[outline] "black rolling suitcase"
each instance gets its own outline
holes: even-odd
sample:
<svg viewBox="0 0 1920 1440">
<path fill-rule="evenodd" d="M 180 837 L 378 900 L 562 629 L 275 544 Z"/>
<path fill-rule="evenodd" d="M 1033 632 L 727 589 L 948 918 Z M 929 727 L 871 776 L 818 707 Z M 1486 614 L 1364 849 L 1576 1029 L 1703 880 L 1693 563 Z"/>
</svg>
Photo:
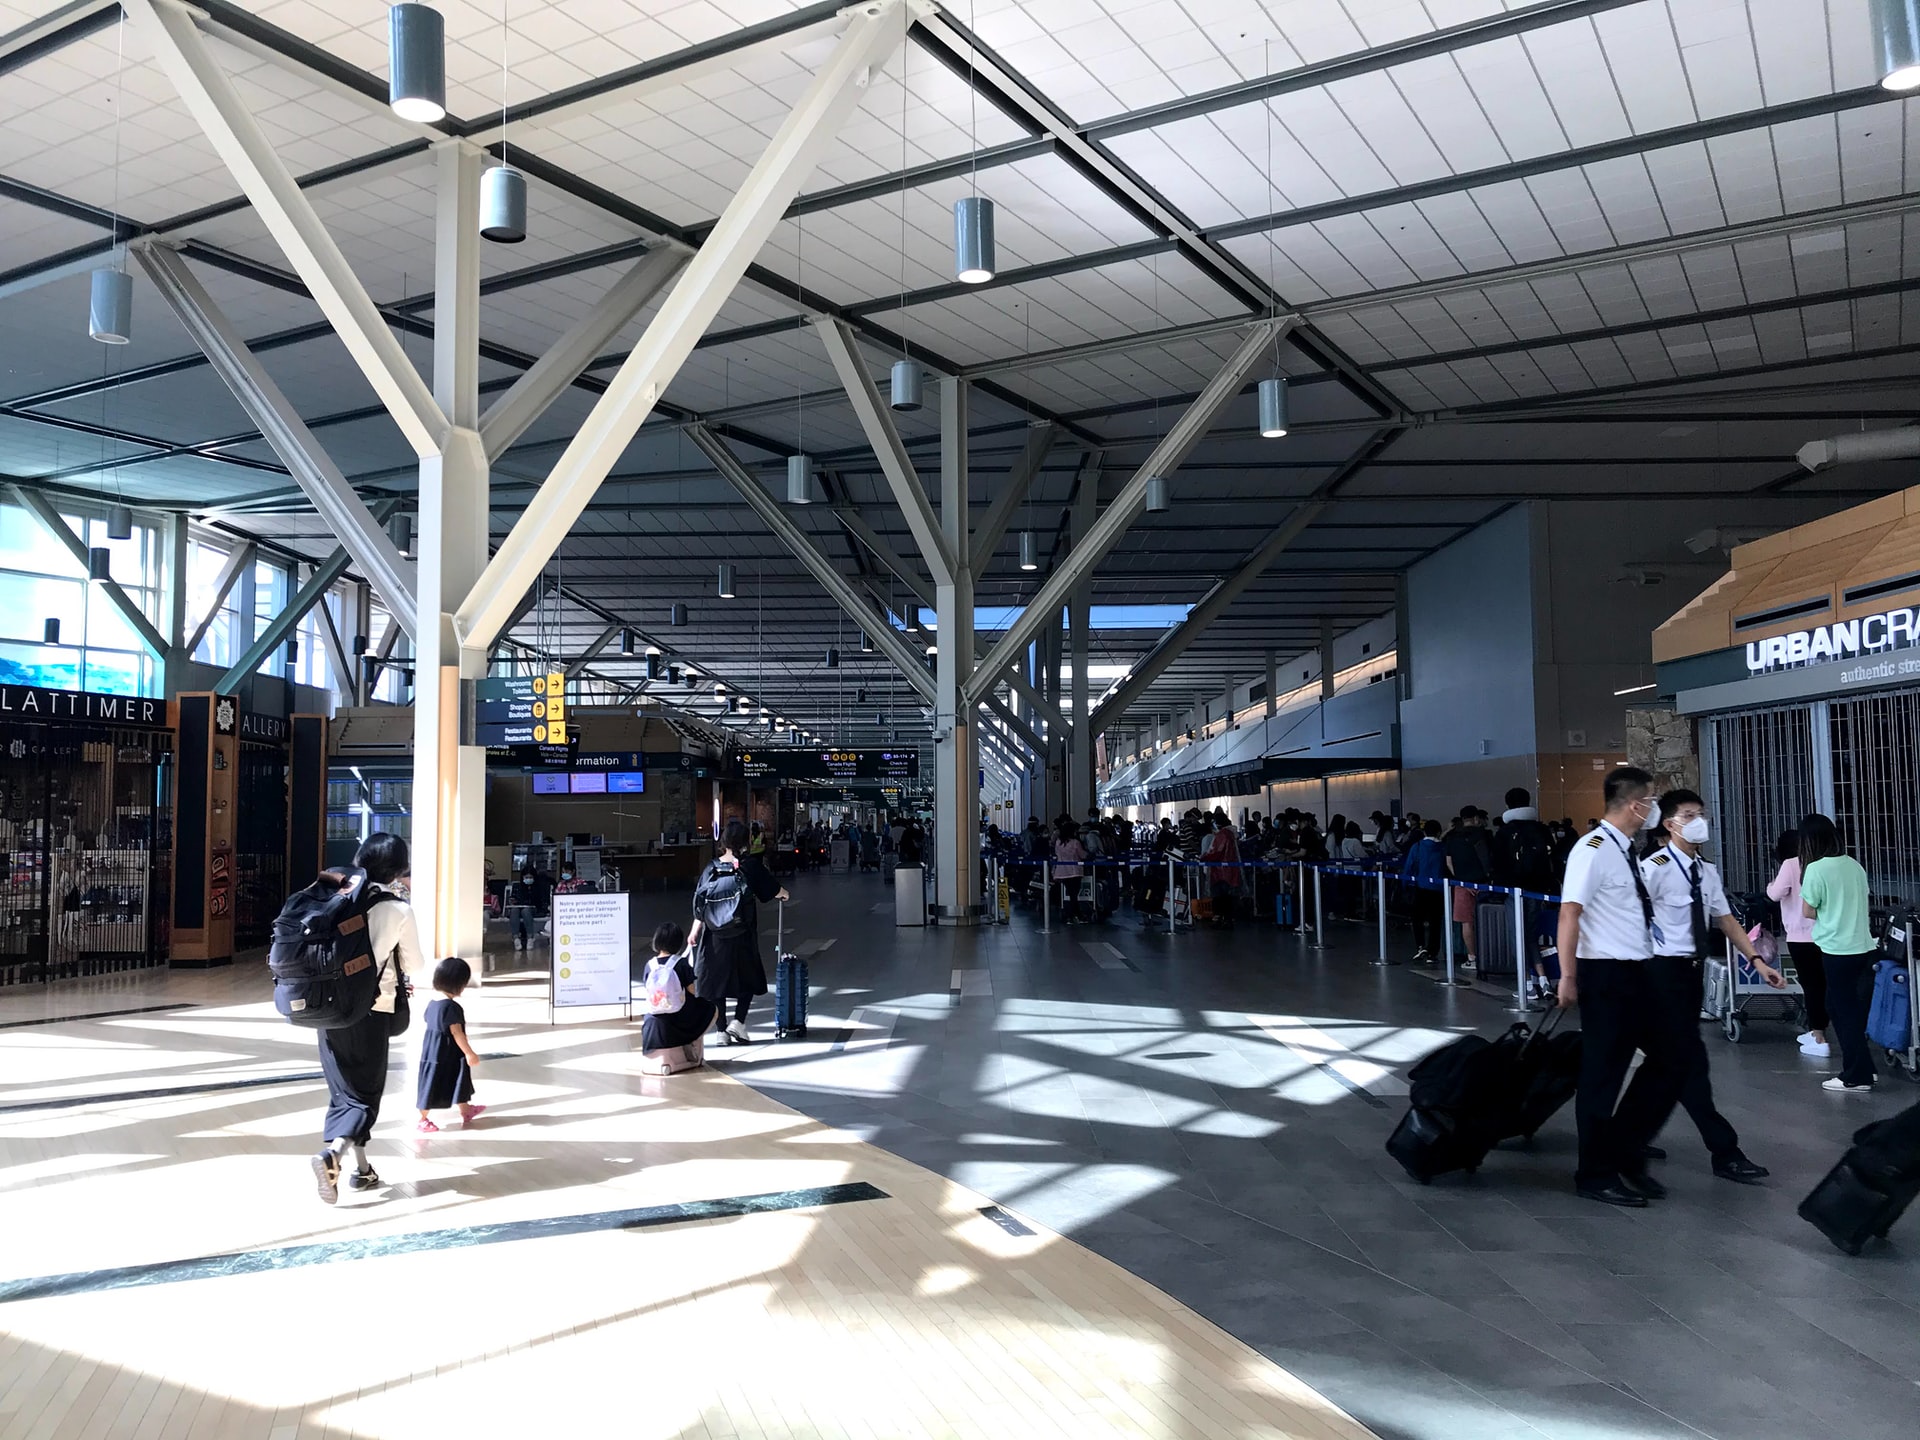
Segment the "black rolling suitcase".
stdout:
<svg viewBox="0 0 1920 1440">
<path fill-rule="evenodd" d="M 1514 1106 L 1502 1139 L 1517 1137 L 1529 1140 L 1549 1119 L 1574 1098 L 1577 1091 L 1582 1053 L 1582 1037 L 1579 1031 L 1561 1031 L 1556 1028 L 1565 1012 L 1557 1007 L 1546 1018 L 1519 1056 Z"/>
<path fill-rule="evenodd" d="M 1477 978 L 1488 979 L 1512 978 L 1516 976 L 1518 963 L 1510 898 L 1505 896 L 1493 897 L 1477 893 L 1475 907 Z"/>
<path fill-rule="evenodd" d="M 809 991 L 809 969 L 805 960 L 784 950 L 784 901 L 778 912 L 775 953 L 775 1038 L 780 1039 L 806 1035 Z"/>
<path fill-rule="evenodd" d="M 1580 1032 L 1554 1033 L 1560 1014 L 1556 1011 L 1537 1033 L 1524 1023 L 1516 1023 L 1494 1041 L 1478 1035 L 1463 1036 L 1426 1057 L 1409 1072 L 1411 1108 L 1385 1146 L 1412 1178 L 1424 1183 L 1455 1170 L 1475 1171 L 1493 1146 L 1506 1138 L 1529 1136 L 1569 1099 L 1577 1083 Z"/>
<path fill-rule="evenodd" d="M 1854 1134 L 1854 1146 L 1799 1205 L 1797 1214 L 1821 1231 L 1834 1245 L 1848 1255 L 1857 1255 L 1870 1239 L 1883 1238 L 1920 1194 L 1920 1103 L 1897 1116 L 1865 1126 Z"/>
</svg>

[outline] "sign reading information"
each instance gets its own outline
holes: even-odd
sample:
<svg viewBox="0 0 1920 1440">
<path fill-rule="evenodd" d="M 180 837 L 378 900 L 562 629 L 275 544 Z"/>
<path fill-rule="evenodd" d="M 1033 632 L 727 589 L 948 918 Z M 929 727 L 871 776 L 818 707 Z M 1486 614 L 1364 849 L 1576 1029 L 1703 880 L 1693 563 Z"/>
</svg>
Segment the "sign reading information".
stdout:
<svg viewBox="0 0 1920 1440">
<path fill-rule="evenodd" d="M 627 1006 L 631 1001 L 630 964 L 629 898 L 626 893 L 578 893 L 552 897 L 552 1003 L 555 1008 L 589 1006 Z"/>
</svg>

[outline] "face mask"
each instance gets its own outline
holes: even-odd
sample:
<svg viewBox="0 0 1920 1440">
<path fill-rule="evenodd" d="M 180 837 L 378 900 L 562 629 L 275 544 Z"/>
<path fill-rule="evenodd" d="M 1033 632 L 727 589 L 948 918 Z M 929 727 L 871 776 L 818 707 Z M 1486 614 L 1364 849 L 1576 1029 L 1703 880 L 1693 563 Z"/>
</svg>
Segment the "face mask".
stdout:
<svg viewBox="0 0 1920 1440">
<path fill-rule="evenodd" d="M 1703 816 L 1694 816 L 1686 821 L 1680 828 L 1680 835 L 1686 841 L 1695 845 L 1704 844 L 1710 837 L 1710 828 L 1708 820 Z"/>
<path fill-rule="evenodd" d="M 523 875 L 523 883 L 530 884 L 532 883 L 534 878 L 530 872 Z"/>
<path fill-rule="evenodd" d="M 1660 823 L 1661 814 L 1659 805 L 1656 801 L 1651 806 L 1640 827 L 1642 831 L 1649 831 L 1655 829 Z"/>
</svg>

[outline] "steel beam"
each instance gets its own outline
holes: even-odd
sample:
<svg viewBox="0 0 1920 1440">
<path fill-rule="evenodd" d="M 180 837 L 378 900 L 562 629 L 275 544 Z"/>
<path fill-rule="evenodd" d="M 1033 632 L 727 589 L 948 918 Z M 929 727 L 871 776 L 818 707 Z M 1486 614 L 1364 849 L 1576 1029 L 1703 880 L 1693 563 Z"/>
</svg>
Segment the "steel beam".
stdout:
<svg viewBox="0 0 1920 1440">
<path fill-rule="evenodd" d="M 922 605 L 933 606 L 935 599 L 934 588 L 911 562 L 890 547 L 852 506 L 833 507 L 833 513 L 851 535 L 903 583 Z"/>
<path fill-rule="evenodd" d="M 257 546 L 250 541 L 235 546 L 229 553 L 216 579 L 206 612 L 197 622 L 193 631 L 186 638 L 182 648 L 187 657 L 192 655 L 218 616 L 225 600 L 241 577 L 254 563 L 257 556 Z"/>
<path fill-rule="evenodd" d="M 1014 713 L 1005 703 L 994 696 L 988 695 L 979 703 L 997 717 L 1006 729 L 1026 745 L 1036 759 L 1044 760 L 1046 753 L 1046 744 L 1037 733 Z"/>
<path fill-rule="evenodd" d="M 976 581 L 989 565 L 1014 515 L 1027 496 L 1059 434 L 1059 426 L 1042 420 L 1031 425 L 1022 453 L 1011 468 L 1000 494 L 986 517 L 974 529 L 969 549 Z"/>
<path fill-rule="evenodd" d="M 821 67 L 609 385 L 454 617 L 464 644 L 485 648 L 498 634 L 515 598 L 531 585 L 642 424 L 777 224 L 781 215 L 864 92 L 872 69 L 899 47 L 917 0 L 872 0 L 855 11 L 829 60 Z"/>
<path fill-rule="evenodd" d="M 858 350 L 852 330 L 844 321 L 828 320 L 817 328 L 852 408 L 876 456 L 909 529 L 933 577 L 936 589 L 953 585 L 957 560 L 897 429 Z"/>
<path fill-rule="evenodd" d="M 13 488 L 19 501 L 36 519 L 52 538 L 60 541 L 85 572 L 89 564 L 89 549 L 84 540 L 68 527 L 56 506 L 42 493 L 17 483 Z M 168 656 L 168 642 L 116 580 L 95 582 L 137 636 L 142 644 L 164 668 Z"/>
<path fill-rule="evenodd" d="M 328 591 L 346 572 L 351 564 L 351 555 L 342 547 L 337 547 L 328 558 L 320 563 L 312 575 L 269 622 L 247 650 L 213 685 L 216 694 L 231 695 L 266 660 L 317 604 L 323 604 Z"/>
<path fill-rule="evenodd" d="M 323 601 L 320 608 L 322 642 L 326 645 L 333 692 L 342 705 L 357 705 L 357 680 L 354 660 L 343 643 L 341 634 L 330 609 Z"/>
<path fill-rule="evenodd" d="M 488 407 L 478 426 L 489 460 L 498 460 L 538 417 L 598 359 L 602 350 L 634 316 L 638 314 L 684 265 L 688 255 L 676 246 L 660 246 L 632 265 L 599 301 Z"/>
<path fill-rule="evenodd" d="M 1230 606 L 1251 585 L 1299 538 L 1326 507 L 1322 501 L 1301 502 L 1232 573 L 1215 584 L 1180 623 L 1167 631 L 1143 659 L 1136 663 L 1127 678 L 1090 713 L 1092 734 L 1101 734 L 1118 722 L 1192 642 L 1207 631 Z"/>
<path fill-rule="evenodd" d="M 161 245 L 135 246 L 135 254 L 174 314 L 204 353 L 285 465 L 299 487 L 398 620 L 412 635 L 416 606 L 416 575 L 298 414 L 178 252 Z"/>
<path fill-rule="evenodd" d="M 805 532 L 801 531 L 755 477 L 748 472 L 725 443 L 701 424 L 689 425 L 684 433 L 819 583 L 850 617 L 857 619 L 876 646 L 919 694 L 930 701 L 935 696 L 935 685 L 917 654 L 894 630 L 890 622 L 873 615 L 856 590 Z"/>
<path fill-rule="evenodd" d="M 590 643 L 579 657 L 568 664 L 565 674 L 569 679 L 576 677 L 625 629 L 630 628 L 620 623 L 611 623 Z"/>
<path fill-rule="evenodd" d="M 194 24 L 191 12 L 176 0 L 125 0 L 126 13 L 141 27 L 163 71 L 168 75 L 189 111 L 233 175 L 413 449 L 424 458 L 439 451 L 449 422 L 287 167 L 271 147 Z"/>
<path fill-rule="evenodd" d="M 1260 323 L 1246 338 L 1092 525 L 1085 541 L 1048 578 L 1031 601 L 998 640 L 968 687 L 969 699 L 977 699 L 1002 671 L 1014 664 L 1024 648 L 1056 618 L 1071 593 L 1113 547 L 1143 509 L 1149 478 L 1172 474 L 1204 436 L 1223 407 L 1238 394 L 1241 383 L 1277 339 L 1283 337 L 1295 323 L 1290 319 Z"/>
</svg>

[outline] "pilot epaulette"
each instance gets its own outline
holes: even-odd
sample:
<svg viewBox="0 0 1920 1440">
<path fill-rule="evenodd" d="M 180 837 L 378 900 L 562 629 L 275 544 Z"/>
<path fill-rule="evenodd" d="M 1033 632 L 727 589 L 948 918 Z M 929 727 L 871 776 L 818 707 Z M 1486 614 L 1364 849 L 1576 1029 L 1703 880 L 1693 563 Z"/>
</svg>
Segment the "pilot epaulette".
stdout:
<svg viewBox="0 0 1920 1440">
<path fill-rule="evenodd" d="M 1652 863 L 1656 865 L 1668 865 L 1671 861 L 1671 857 L 1668 853 L 1663 852 L 1652 857 Z"/>
<path fill-rule="evenodd" d="M 1603 843 L 1603 837 L 1597 833 L 1590 837 L 1585 843 L 1588 848 L 1599 848 Z"/>
</svg>

